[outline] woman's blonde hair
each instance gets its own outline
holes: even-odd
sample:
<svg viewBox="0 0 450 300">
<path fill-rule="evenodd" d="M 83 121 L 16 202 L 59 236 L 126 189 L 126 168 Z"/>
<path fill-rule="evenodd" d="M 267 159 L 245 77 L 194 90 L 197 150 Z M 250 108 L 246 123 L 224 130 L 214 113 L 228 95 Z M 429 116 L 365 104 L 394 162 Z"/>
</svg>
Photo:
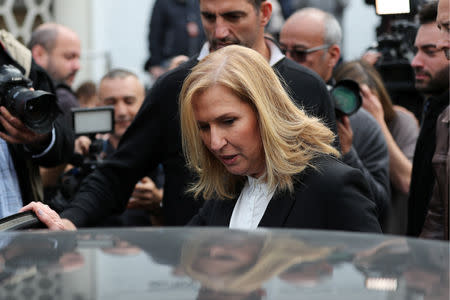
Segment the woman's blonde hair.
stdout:
<svg viewBox="0 0 450 300">
<path fill-rule="evenodd" d="M 330 256 L 335 249 L 334 247 L 316 246 L 282 233 L 258 235 L 258 233 L 250 232 L 228 231 L 226 235 L 219 232 L 209 233 L 203 233 L 197 237 L 187 241 L 182 248 L 180 260 L 180 264 L 187 275 L 194 279 L 199 281 L 203 286 L 216 291 L 248 293 L 256 290 L 262 286 L 265 282 L 277 276 L 287 270 L 292 266 L 298 264 L 315 262 L 323 260 Z M 205 243 L 210 245 L 211 241 L 218 240 L 220 245 L 227 245 L 226 238 L 235 235 L 239 235 L 247 240 L 242 242 L 242 245 L 260 242 L 260 251 L 254 255 L 254 260 L 250 262 L 246 265 L 219 276 L 210 276 L 206 270 L 202 270 L 195 266 L 197 259 L 207 257 L 204 251 Z M 226 242 L 220 242 L 221 238 Z"/>
<path fill-rule="evenodd" d="M 307 166 L 311 166 L 311 160 L 320 153 L 327 154 L 339 155 L 338 151 L 331 146 L 335 136 L 318 118 L 309 117 L 295 105 L 286 92 L 279 79 L 265 59 L 256 51 L 240 46 L 233 45 L 225 47 L 210 54 L 195 66 L 183 85 L 180 96 L 180 113 L 183 150 L 188 165 L 198 176 L 198 180 L 190 187 L 189 192 L 193 192 L 195 197 L 201 196 L 205 199 L 216 197 L 223 199 L 236 197 L 246 179 L 245 176 L 234 175 L 228 172 L 223 165 L 207 148 L 202 142 L 192 106 L 194 99 L 210 87 L 220 85 L 227 88 L 243 101 L 252 106 L 257 115 L 265 157 L 266 171 L 265 179 L 271 189 L 293 191 L 293 176 L 303 171 Z"/>
</svg>

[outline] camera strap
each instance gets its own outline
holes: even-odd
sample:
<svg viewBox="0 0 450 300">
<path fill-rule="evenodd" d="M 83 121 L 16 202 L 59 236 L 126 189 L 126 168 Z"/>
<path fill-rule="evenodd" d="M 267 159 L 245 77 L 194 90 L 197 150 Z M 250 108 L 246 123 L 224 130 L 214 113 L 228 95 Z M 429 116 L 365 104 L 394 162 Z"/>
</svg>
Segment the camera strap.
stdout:
<svg viewBox="0 0 450 300">
<path fill-rule="evenodd" d="M 40 175 L 39 168 L 34 164 L 33 164 L 31 160 L 26 160 L 27 170 L 29 170 L 28 173 L 28 179 L 31 185 L 31 189 L 33 200 L 34 201 L 44 202 L 44 196 L 42 179 Z"/>
<path fill-rule="evenodd" d="M 5 30 L 1 29 L 0 32 L 0 41 L 8 53 L 18 64 L 24 68 L 25 72 L 24 76 L 29 78 L 31 67 L 32 60 L 32 56 L 31 51 L 18 41 L 12 34 Z"/>
</svg>

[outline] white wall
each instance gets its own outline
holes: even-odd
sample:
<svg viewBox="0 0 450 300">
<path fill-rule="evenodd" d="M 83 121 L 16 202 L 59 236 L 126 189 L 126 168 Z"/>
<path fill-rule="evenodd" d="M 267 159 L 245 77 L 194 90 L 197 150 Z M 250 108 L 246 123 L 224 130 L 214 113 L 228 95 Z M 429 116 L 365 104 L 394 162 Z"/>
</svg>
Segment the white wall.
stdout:
<svg viewBox="0 0 450 300">
<path fill-rule="evenodd" d="M 81 55 L 81 67 L 75 79 L 74 87 L 78 86 L 79 82 L 90 78 L 93 71 L 93 66 L 87 62 L 85 58 L 86 52 L 91 50 L 91 28 L 93 27 L 91 15 L 92 12 L 91 7 L 91 2 L 88 0 L 79 0 L 75 1 L 67 0 L 56 0 L 54 6 L 55 22 L 66 26 L 74 30 L 80 36 L 82 50 Z"/>
<path fill-rule="evenodd" d="M 147 37 L 151 10 L 155 0 L 130 0 L 126 1 L 120 0 L 55 0 L 55 21 L 68 26 L 79 34 L 82 44 L 82 51 L 81 68 L 74 83 L 75 88 L 85 80 L 93 80 L 97 83 L 109 66 L 113 68 L 119 67 L 128 69 L 136 73 L 143 82 L 149 82 L 149 75 L 143 71 L 143 65 L 148 55 Z"/>
<path fill-rule="evenodd" d="M 93 10 L 94 14 L 92 31 L 95 38 L 93 41 L 93 49 L 101 53 L 108 52 L 111 56 L 111 67 L 116 68 L 116 67 L 125 68 L 137 73 L 142 80 L 148 81 L 148 74 L 144 72 L 143 65 L 148 55 L 147 37 L 151 12 L 154 0 L 130 0 L 126 1 L 120 0 L 93 0 Z M 95 74 L 97 78 L 101 77 L 103 72 L 101 70 L 99 74 Z"/>
<path fill-rule="evenodd" d="M 350 60 L 359 58 L 369 46 L 371 46 L 376 40 L 376 33 L 375 31 L 380 22 L 380 17 L 376 15 L 374 6 L 366 5 L 364 0 L 350 0 L 348 5 L 344 13 L 342 26 L 343 30 L 344 41 L 343 45 L 345 60 Z"/>
</svg>

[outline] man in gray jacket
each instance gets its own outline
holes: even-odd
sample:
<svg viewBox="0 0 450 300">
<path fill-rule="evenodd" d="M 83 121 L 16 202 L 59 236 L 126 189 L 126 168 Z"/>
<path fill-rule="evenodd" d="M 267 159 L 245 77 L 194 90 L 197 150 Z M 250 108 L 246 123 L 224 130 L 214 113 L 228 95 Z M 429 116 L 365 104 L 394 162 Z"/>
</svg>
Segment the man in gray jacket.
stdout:
<svg viewBox="0 0 450 300">
<path fill-rule="evenodd" d="M 377 206 L 379 221 L 383 218 L 390 203 L 389 156 L 387 145 L 382 132 L 376 120 L 365 110 L 360 108 L 357 112 L 349 117 L 344 115 L 337 123 L 338 131 L 342 153 L 342 160 L 349 165 L 362 171 L 364 177 L 368 183 L 372 193 L 372 198 Z M 339 23 L 332 15 L 317 8 L 304 8 L 291 15 L 282 28 L 280 35 L 280 45 L 288 57 L 314 71 L 321 76 L 331 89 L 335 83 L 332 77 L 333 68 L 338 63 L 340 56 L 340 46 L 342 35 Z"/>
</svg>

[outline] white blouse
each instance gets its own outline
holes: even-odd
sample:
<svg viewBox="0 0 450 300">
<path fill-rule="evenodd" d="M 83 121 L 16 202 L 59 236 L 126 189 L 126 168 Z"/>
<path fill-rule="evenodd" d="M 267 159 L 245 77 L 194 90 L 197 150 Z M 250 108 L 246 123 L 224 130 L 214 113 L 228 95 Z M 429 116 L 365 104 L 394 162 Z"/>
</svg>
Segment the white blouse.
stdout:
<svg viewBox="0 0 450 300">
<path fill-rule="evenodd" d="M 270 191 L 268 185 L 263 180 L 259 180 L 249 176 L 247 176 L 248 179 L 238 199 L 233 211 L 230 222 L 229 228 L 238 229 L 253 229 L 257 228 L 272 197 L 274 193 L 274 190 Z M 266 176 L 262 176 L 259 178 L 263 178 Z"/>
</svg>

